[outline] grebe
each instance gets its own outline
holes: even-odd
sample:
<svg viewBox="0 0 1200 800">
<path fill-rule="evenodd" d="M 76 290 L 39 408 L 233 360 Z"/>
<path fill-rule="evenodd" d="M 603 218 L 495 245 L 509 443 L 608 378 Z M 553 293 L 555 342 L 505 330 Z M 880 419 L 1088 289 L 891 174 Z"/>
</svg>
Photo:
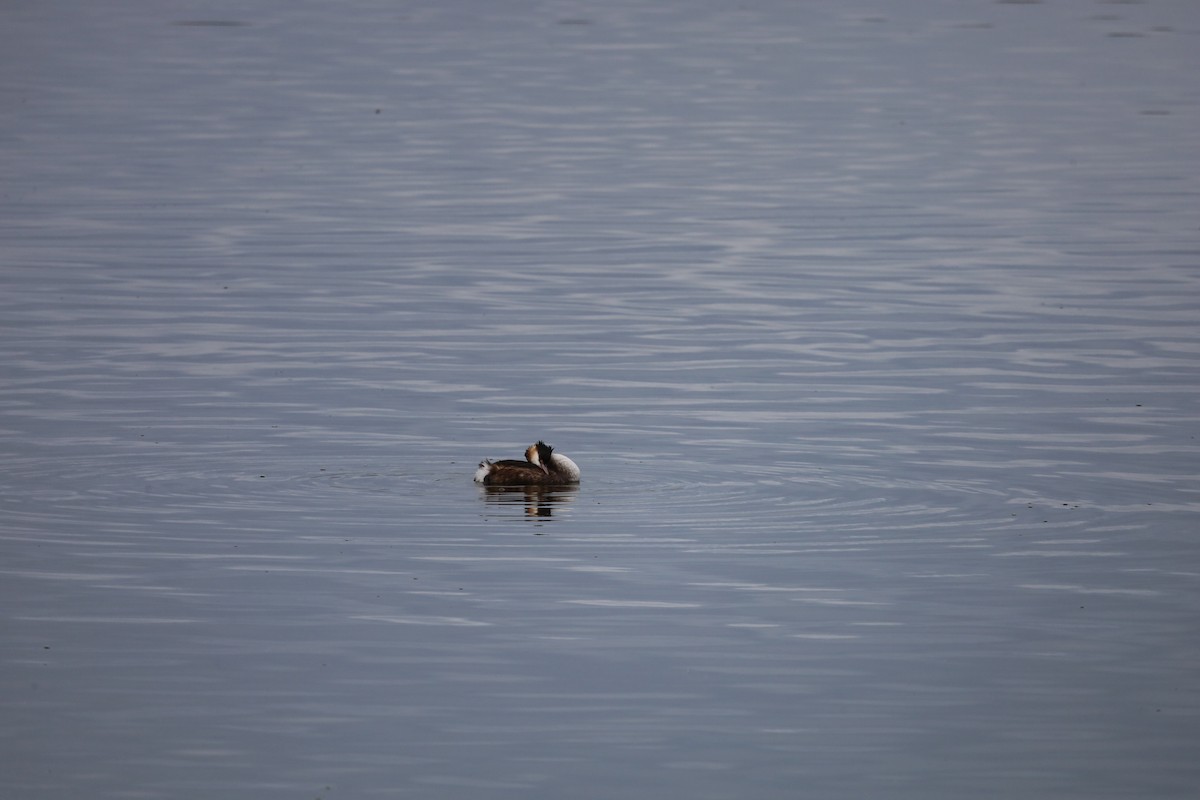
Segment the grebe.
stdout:
<svg viewBox="0 0 1200 800">
<path fill-rule="evenodd" d="M 476 482 L 486 485 L 502 486 L 525 485 L 558 485 L 578 483 L 580 479 L 580 470 L 572 460 L 563 455 L 554 453 L 553 448 L 541 440 L 525 449 L 526 461 L 512 460 L 491 461 L 486 459 L 481 462 L 474 476 Z"/>
<path fill-rule="evenodd" d="M 563 455 L 555 453 L 552 447 L 539 440 L 534 446 L 537 463 L 545 469 L 550 479 L 548 483 L 559 484 L 566 484 L 579 483 L 581 474 L 578 465 L 569 458 Z"/>
</svg>

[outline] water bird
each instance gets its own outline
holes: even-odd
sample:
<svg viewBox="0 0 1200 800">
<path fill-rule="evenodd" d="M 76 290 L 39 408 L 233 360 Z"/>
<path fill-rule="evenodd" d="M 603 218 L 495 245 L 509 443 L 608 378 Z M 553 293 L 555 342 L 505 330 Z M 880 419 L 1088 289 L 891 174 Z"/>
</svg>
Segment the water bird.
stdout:
<svg viewBox="0 0 1200 800">
<path fill-rule="evenodd" d="M 580 482 L 580 469 L 570 458 L 554 452 L 553 447 L 540 440 L 526 449 L 524 461 L 512 459 L 493 461 L 486 459 L 480 463 L 474 477 L 475 482 L 490 486 L 547 485 L 559 485 L 574 484 Z"/>
</svg>

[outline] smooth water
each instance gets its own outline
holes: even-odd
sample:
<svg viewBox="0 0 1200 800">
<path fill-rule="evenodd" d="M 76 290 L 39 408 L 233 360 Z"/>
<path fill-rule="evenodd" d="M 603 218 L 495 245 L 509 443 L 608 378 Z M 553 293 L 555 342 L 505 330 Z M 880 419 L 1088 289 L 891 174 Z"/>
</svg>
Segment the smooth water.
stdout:
<svg viewBox="0 0 1200 800">
<path fill-rule="evenodd" d="M 0 428 L 5 454 L 0 480 L 0 787 L 13 798 L 181 798 L 1191 798 L 1200 780 L 1200 161 L 1200 12 L 1192 2 L 670 3 L 84 3 L 61 1 L 0 8 Z M 480 457 L 515 458 L 538 437 L 572 456 L 585 472 L 578 490 L 484 492 L 470 480 Z"/>
</svg>

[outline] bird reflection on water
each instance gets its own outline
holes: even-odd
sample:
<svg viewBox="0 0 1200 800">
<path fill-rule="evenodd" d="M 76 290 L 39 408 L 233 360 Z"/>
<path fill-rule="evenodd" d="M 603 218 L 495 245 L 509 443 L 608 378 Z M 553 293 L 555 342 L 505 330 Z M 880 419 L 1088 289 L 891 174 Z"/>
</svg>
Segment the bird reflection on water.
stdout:
<svg viewBox="0 0 1200 800">
<path fill-rule="evenodd" d="M 546 518 L 553 517 L 555 507 L 573 502 L 580 489 L 577 485 L 548 486 L 536 485 L 512 486 L 489 486 L 483 487 L 482 493 L 486 503 L 490 505 L 507 506 L 516 506 L 523 505 L 526 516 Z"/>
</svg>

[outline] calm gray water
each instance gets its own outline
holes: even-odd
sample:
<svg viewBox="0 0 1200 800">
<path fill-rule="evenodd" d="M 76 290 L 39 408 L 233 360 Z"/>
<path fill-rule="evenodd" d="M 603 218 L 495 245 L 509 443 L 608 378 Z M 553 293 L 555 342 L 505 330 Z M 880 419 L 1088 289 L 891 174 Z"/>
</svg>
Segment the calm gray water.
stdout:
<svg viewBox="0 0 1200 800">
<path fill-rule="evenodd" d="M 93 3 L 54 0 L 0 8 L 0 626 L 0 786 L 18 798 L 585 798 L 1188 798 L 1200 783 L 1200 9 L 1194 2 L 768 2 Z M 540 437 L 572 456 L 585 473 L 578 491 L 485 493 L 470 481 L 480 457 L 514 457 Z"/>
</svg>

